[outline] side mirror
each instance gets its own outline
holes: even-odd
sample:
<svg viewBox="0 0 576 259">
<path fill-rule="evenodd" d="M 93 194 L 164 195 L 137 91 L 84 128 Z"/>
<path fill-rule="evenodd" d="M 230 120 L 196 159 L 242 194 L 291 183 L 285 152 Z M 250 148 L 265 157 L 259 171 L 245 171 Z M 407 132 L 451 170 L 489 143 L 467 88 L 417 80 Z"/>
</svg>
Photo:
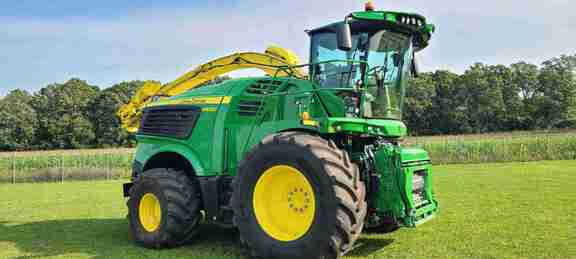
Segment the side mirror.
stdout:
<svg viewBox="0 0 576 259">
<path fill-rule="evenodd" d="M 413 56 L 411 68 L 412 73 L 413 77 L 417 78 L 418 77 L 420 72 L 419 63 L 417 60 L 415 53 L 414 52 Z"/>
<path fill-rule="evenodd" d="M 393 63 L 395 67 L 399 67 L 400 64 L 402 60 L 402 56 L 398 53 L 393 53 L 392 55 Z"/>
<path fill-rule="evenodd" d="M 344 23 L 339 24 L 337 28 L 337 41 L 338 49 L 345 51 L 348 51 L 352 49 L 352 38 L 350 26 L 351 25 L 346 22 L 342 22 Z"/>
</svg>

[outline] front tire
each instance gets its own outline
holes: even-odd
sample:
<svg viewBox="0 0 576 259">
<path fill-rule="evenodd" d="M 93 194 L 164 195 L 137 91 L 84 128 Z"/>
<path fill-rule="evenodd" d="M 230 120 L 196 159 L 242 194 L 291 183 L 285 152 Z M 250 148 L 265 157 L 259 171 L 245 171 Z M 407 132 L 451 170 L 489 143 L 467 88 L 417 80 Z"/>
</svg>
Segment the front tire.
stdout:
<svg viewBox="0 0 576 259">
<path fill-rule="evenodd" d="M 239 166 L 238 174 L 235 178 L 232 204 L 234 209 L 234 222 L 239 229 L 241 238 L 251 251 L 252 255 L 267 258 L 337 258 L 349 251 L 360 234 L 362 230 L 366 213 L 365 190 L 364 184 L 360 179 L 357 166 L 350 161 L 347 153 L 337 148 L 334 143 L 317 136 L 296 132 L 277 134 L 266 138 L 249 153 Z"/>
<path fill-rule="evenodd" d="M 157 168 L 148 170 L 138 176 L 130 190 L 130 198 L 127 203 L 129 212 L 128 216 L 131 234 L 136 243 L 144 247 L 158 249 L 179 246 L 189 241 L 196 233 L 202 217 L 200 212 L 201 206 L 200 192 L 197 183 L 183 171 L 166 168 Z"/>
</svg>

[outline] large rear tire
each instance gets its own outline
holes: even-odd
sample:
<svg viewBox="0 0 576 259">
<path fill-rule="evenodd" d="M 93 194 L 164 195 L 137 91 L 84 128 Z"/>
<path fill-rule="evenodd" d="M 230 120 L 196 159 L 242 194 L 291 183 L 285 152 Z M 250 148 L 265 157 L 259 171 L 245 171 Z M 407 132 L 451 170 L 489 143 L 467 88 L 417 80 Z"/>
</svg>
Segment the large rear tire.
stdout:
<svg viewBox="0 0 576 259">
<path fill-rule="evenodd" d="M 138 176 L 130 190 L 130 198 L 127 203 L 129 211 L 128 216 L 132 236 L 137 244 L 149 248 L 159 249 L 179 246 L 189 241 L 196 233 L 202 217 L 200 212 L 201 206 L 200 192 L 196 182 L 184 172 L 167 168 L 157 168 L 148 170 Z"/>
<path fill-rule="evenodd" d="M 366 213 L 365 188 L 364 184 L 360 179 L 357 166 L 351 162 L 347 153 L 339 149 L 333 142 L 320 137 L 298 132 L 279 133 L 266 138 L 249 153 L 239 166 L 238 174 L 235 178 L 232 203 L 234 210 L 234 222 L 239 229 L 241 238 L 251 251 L 252 255 L 267 258 L 337 258 L 349 251 L 360 234 L 362 230 Z"/>
</svg>

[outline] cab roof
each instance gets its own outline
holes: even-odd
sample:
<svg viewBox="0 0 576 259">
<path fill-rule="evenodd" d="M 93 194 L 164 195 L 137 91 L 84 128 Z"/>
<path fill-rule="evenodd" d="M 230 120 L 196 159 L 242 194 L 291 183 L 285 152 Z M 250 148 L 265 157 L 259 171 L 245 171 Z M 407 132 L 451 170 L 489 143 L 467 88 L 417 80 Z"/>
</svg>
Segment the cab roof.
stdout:
<svg viewBox="0 0 576 259">
<path fill-rule="evenodd" d="M 386 29 L 415 36 L 414 37 L 414 46 L 417 51 L 423 49 L 428 46 L 431 36 L 435 31 L 435 25 L 427 23 L 425 17 L 418 14 L 392 11 L 364 11 L 360 12 L 354 12 L 345 17 L 351 25 L 352 31 L 376 31 Z M 311 36 L 317 33 L 326 32 L 336 32 L 337 26 L 345 22 L 343 21 L 339 21 L 306 32 Z"/>
</svg>

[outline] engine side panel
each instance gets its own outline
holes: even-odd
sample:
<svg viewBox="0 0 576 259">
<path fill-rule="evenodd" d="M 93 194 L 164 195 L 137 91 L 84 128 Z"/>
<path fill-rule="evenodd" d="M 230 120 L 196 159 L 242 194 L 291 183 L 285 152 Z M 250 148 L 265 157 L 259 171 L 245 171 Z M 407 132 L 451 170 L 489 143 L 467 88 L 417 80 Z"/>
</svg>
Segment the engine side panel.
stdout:
<svg viewBox="0 0 576 259">
<path fill-rule="evenodd" d="M 288 130 L 296 130 L 316 132 L 320 126 L 315 120 L 327 117 L 313 88 L 310 81 L 290 78 L 275 78 L 265 77 L 228 80 L 218 85 L 195 89 L 181 95 L 166 99 L 153 104 L 149 109 L 154 110 L 168 109 L 171 113 L 169 119 L 177 119 L 180 115 L 172 110 L 193 107 L 197 113 L 189 137 L 184 136 L 186 132 L 177 132 L 181 135 L 159 134 L 168 133 L 172 129 L 163 129 L 159 126 L 165 125 L 153 118 L 156 128 L 152 128 L 153 132 L 146 126 L 137 135 L 138 145 L 136 161 L 145 165 L 148 159 L 158 152 L 167 150 L 167 147 L 184 146 L 188 153 L 193 153 L 196 160 L 190 162 L 200 167 L 195 169 L 200 176 L 235 175 L 237 165 L 251 148 L 267 135 Z M 310 119 L 305 123 L 302 116 L 305 111 Z M 187 122 L 175 122 L 193 124 L 191 120 Z M 174 120 L 167 123 L 174 124 Z M 182 114 L 187 120 L 186 114 Z"/>
<path fill-rule="evenodd" d="M 226 174 L 235 175 L 238 163 L 244 159 L 245 155 L 266 136 L 282 131 L 291 130 L 309 131 L 314 132 L 318 131 L 318 125 L 305 125 L 302 113 L 307 112 L 310 118 L 326 116 L 317 102 L 317 98 L 309 81 L 297 80 L 286 78 L 263 78 L 250 84 L 233 98 L 228 108 L 223 128 L 227 137 L 226 151 L 222 157 L 226 157 L 225 168 Z"/>
<path fill-rule="evenodd" d="M 195 111 L 198 113 L 193 125 L 191 120 L 188 126 L 192 126 L 191 133 L 187 137 L 169 136 L 165 134 L 150 134 L 141 130 L 136 136 L 138 144 L 135 160 L 144 166 L 153 155 L 163 152 L 175 152 L 187 158 L 194 168 L 196 175 L 201 176 L 209 176 L 216 175 L 220 172 L 221 164 L 222 132 L 214 129 L 222 129 L 221 122 L 226 111 L 231 98 L 228 94 L 235 87 L 242 84 L 242 79 L 235 82 L 225 82 L 215 86 L 196 89 L 180 95 L 153 103 L 148 109 L 163 109 L 167 107 L 195 107 Z M 146 118 L 142 121 L 145 122 Z M 166 124 L 175 123 L 171 122 Z"/>
<path fill-rule="evenodd" d="M 400 225 L 412 227 L 424 222 L 432 217 L 438 209 L 438 202 L 433 198 L 432 187 L 432 173 L 430 160 L 426 151 L 415 148 L 404 148 L 397 146 L 389 145 L 385 145 L 379 147 L 374 154 L 376 168 L 379 178 L 379 189 L 377 193 L 376 204 L 376 211 L 383 218 L 391 218 Z"/>
</svg>

